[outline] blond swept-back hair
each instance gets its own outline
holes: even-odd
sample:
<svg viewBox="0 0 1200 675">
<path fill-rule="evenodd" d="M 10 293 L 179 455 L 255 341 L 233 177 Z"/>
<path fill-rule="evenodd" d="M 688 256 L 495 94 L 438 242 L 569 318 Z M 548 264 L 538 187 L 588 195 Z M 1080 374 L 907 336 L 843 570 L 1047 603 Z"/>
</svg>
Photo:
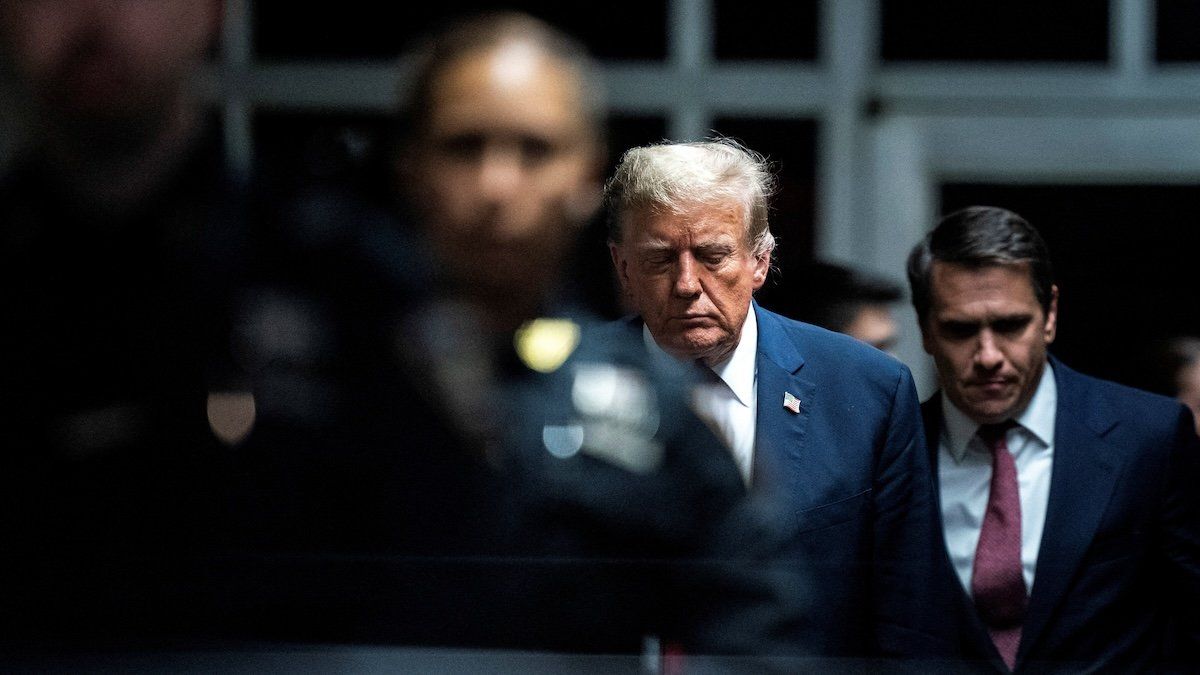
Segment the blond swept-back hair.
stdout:
<svg viewBox="0 0 1200 675">
<path fill-rule="evenodd" d="M 775 189 L 775 179 L 766 158 L 733 139 L 720 137 L 698 142 L 657 144 L 630 149 L 623 156 L 613 176 L 605 185 L 605 200 L 609 216 L 609 241 L 615 244 L 621 244 L 623 220 L 630 212 L 648 209 L 678 212 L 691 206 L 735 202 L 741 204 L 745 215 L 747 242 L 754 257 L 769 255 L 775 246 L 775 239 L 769 228 L 768 202 Z"/>
</svg>

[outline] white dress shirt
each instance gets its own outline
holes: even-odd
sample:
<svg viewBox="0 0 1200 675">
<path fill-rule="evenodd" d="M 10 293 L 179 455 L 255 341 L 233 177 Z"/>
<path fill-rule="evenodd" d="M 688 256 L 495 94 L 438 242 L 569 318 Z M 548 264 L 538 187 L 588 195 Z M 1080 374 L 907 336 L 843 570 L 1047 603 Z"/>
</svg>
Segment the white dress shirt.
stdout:
<svg viewBox="0 0 1200 675">
<path fill-rule="evenodd" d="M 698 413 L 720 433 L 731 449 L 744 481 L 749 485 L 753 456 L 757 410 L 756 381 L 757 324 L 755 314 L 752 308 L 744 321 L 739 342 L 729 357 L 712 368 L 721 382 L 698 387 L 694 397 Z M 659 358 L 671 357 L 657 345 L 647 327 L 643 326 L 643 337 L 648 349 Z"/>
<path fill-rule="evenodd" d="M 943 427 L 939 443 L 938 471 L 945 542 L 952 564 L 964 588 L 970 593 L 974 558 L 988 501 L 992 471 L 991 452 L 976 434 L 980 426 L 952 405 L 944 393 L 941 398 Z M 1035 393 L 1026 408 L 1012 420 L 1018 424 L 1006 433 L 1006 441 L 1016 463 L 1021 511 L 1021 557 L 1027 594 L 1031 589 L 1047 510 L 1053 459 L 1057 390 L 1051 367 L 1047 362 Z"/>
</svg>

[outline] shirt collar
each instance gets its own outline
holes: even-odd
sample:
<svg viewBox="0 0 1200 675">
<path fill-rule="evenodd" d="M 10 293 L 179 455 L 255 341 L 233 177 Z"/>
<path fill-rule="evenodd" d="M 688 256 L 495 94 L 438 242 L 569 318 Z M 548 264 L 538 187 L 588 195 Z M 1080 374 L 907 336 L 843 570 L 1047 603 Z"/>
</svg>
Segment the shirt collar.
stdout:
<svg viewBox="0 0 1200 675">
<path fill-rule="evenodd" d="M 750 406 L 754 402 L 757 346 L 757 323 L 755 313 L 752 306 L 743 323 L 739 341 L 730 356 L 712 368 L 715 373 L 730 389 L 741 405 Z M 643 322 L 643 340 L 651 354 L 656 358 L 673 358 L 655 342 L 647 326 Z"/>
<path fill-rule="evenodd" d="M 740 339 L 732 353 L 727 359 L 713 367 L 714 372 L 728 385 L 738 400 L 745 406 L 750 406 L 754 400 L 757 345 L 757 321 L 752 306 L 742 326 Z"/>
<path fill-rule="evenodd" d="M 1057 386 L 1051 365 L 1047 360 L 1037 388 L 1028 405 L 1013 420 L 1047 447 L 1053 445 L 1055 420 L 1057 401 Z M 968 445 L 975 436 L 980 425 L 972 420 L 954 406 L 943 391 L 941 398 L 941 407 L 944 424 L 943 438 L 947 448 L 956 461 L 961 462 L 966 453 Z"/>
</svg>

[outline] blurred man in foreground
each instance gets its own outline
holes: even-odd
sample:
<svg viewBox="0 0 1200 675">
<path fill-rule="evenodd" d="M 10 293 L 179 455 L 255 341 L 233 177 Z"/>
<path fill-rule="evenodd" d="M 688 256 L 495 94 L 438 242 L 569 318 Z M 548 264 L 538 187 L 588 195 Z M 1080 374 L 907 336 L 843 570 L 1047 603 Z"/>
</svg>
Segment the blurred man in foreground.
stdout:
<svg viewBox="0 0 1200 675">
<path fill-rule="evenodd" d="M 162 585 L 176 570 L 166 563 L 205 545 L 215 534 L 223 503 L 224 444 L 210 421 L 216 395 L 229 386 L 227 258 L 221 255 L 238 236 L 230 216 L 242 194 L 226 171 L 191 82 L 218 32 L 223 4 L 216 1 L 4 1 L 0 3 L 0 46 L 29 124 L 29 137 L 0 186 L 0 274 L 6 291 L 1 302 L 10 342 L 2 354 L 5 383 L 0 398 L 0 443 L 5 449 L 0 474 L 8 590 L 3 597 L 20 609 L 3 612 L 7 635 L 52 639 L 148 632 L 164 623 Z M 229 433 L 245 435 L 235 420 Z"/>
<path fill-rule="evenodd" d="M 450 415 L 450 426 L 466 447 L 500 466 L 512 540 L 500 553 L 534 555 L 515 575 L 522 589 L 516 644 L 599 652 L 637 652 L 648 634 L 702 653 L 768 651 L 768 626 L 785 619 L 782 601 L 753 564 L 755 551 L 770 542 L 730 531 L 735 522 L 753 523 L 734 464 L 713 436 L 687 410 L 686 388 L 627 341 L 598 338 L 570 295 L 566 264 L 583 225 L 599 207 L 602 160 L 601 101 L 591 60 L 573 40 L 529 17 L 501 13 L 466 22 L 437 36 L 423 51 L 397 162 L 400 183 L 435 262 L 437 284 L 427 305 L 411 317 L 402 347 L 408 362 L 427 375 L 429 393 Z"/>
<path fill-rule="evenodd" d="M 8 347 L 1 356 L 6 380 L 1 396 L 0 532 L 5 541 L 4 639 L 21 646 L 142 645 L 234 628 L 239 620 L 232 588 L 256 578 L 244 567 L 222 571 L 226 552 L 248 546 L 258 552 L 275 544 L 275 511 L 290 512 L 292 485 L 278 472 L 258 470 L 260 457 L 289 455 L 289 469 L 319 456 L 352 457 L 374 431 L 372 374 L 380 370 L 377 320 L 402 304 L 399 290 L 410 269 L 357 244 L 402 251 L 380 223 L 329 201 L 291 204 L 227 167 L 216 128 L 192 85 L 219 31 L 224 3 L 217 1 L 4 0 L 0 5 L 0 42 L 31 128 L 28 140 L 0 185 L 0 273 L 8 290 L 0 304 L 10 326 Z M 297 529 L 323 533 L 335 529 L 316 514 Z"/>
<path fill-rule="evenodd" d="M 263 490 L 252 511 L 263 515 L 262 536 L 247 543 L 267 550 L 259 569 L 269 584 L 233 583 L 239 633 L 257 638 L 541 650 L 636 655 L 658 640 L 701 653 L 753 653 L 775 649 L 773 626 L 787 620 L 783 576 L 757 565 L 757 552 L 772 544 L 768 527 L 747 502 L 735 465 L 716 439 L 688 410 L 687 387 L 627 341 L 596 338 L 588 314 L 575 310 L 561 283 L 575 234 L 599 203 L 599 104 L 583 49 L 556 30 L 525 15 L 500 13 L 459 22 L 434 35 L 415 55 L 416 77 L 396 154 L 397 186 L 413 215 L 411 253 L 431 269 L 431 279 L 392 321 L 365 314 L 356 329 L 379 337 L 375 367 L 347 381 L 332 401 L 357 412 L 330 437 L 259 425 L 248 449 L 262 452 L 252 471 Z"/>
</svg>

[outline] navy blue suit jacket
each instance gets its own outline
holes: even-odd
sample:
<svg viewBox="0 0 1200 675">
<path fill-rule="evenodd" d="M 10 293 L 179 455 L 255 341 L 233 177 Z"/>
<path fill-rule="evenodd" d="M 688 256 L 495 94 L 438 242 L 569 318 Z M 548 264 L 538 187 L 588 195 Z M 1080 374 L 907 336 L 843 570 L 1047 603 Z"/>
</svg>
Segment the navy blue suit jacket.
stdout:
<svg viewBox="0 0 1200 675">
<path fill-rule="evenodd" d="M 753 476 L 754 491 L 777 510 L 780 558 L 792 570 L 803 569 L 804 587 L 795 589 L 805 610 L 793 628 L 796 652 L 814 656 L 931 656 L 943 654 L 940 610 L 926 597 L 925 586 L 936 562 L 935 504 L 913 380 L 908 368 L 888 355 L 854 339 L 774 314 L 754 304 L 758 324 L 757 371 L 757 414 Z M 800 400 L 798 414 L 784 407 L 785 392 Z M 628 324 L 640 332 L 640 320 Z"/>
<path fill-rule="evenodd" d="M 1066 669 L 1140 671 L 1166 663 L 1195 666 L 1197 662 L 1197 607 L 1200 603 L 1200 502 L 1198 498 L 1200 449 L 1189 411 L 1173 400 L 1079 374 L 1050 357 L 1058 389 L 1052 475 L 1046 521 L 1016 664 L 1018 672 Z M 941 545 L 941 577 L 958 602 L 952 624 L 960 629 L 959 641 L 966 656 L 985 668 L 1006 671 Z M 935 484 L 941 420 L 940 393 L 922 405 Z"/>
</svg>

